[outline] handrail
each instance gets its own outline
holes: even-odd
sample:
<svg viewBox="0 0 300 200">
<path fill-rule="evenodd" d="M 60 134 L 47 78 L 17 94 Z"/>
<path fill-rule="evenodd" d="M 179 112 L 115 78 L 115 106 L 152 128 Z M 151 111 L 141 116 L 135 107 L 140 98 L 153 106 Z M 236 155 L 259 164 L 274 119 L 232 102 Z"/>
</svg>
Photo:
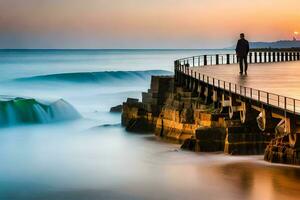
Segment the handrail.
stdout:
<svg viewBox="0 0 300 200">
<path fill-rule="evenodd" d="M 289 112 L 295 114 L 300 114 L 300 100 L 257 89 L 252 88 L 243 86 L 238 84 L 226 81 L 194 71 L 190 67 L 199 67 L 213 65 L 229 64 L 233 64 L 238 62 L 237 58 L 235 54 L 216 54 L 214 55 L 203 55 L 184 58 L 175 61 L 175 73 L 179 72 L 203 82 L 212 86 L 223 90 L 227 92 L 242 96 L 249 99 L 254 100 L 263 104 L 268 105 L 282 109 L 286 112 Z M 251 51 L 248 56 L 249 63 L 271 63 L 276 62 L 299 61 L 300 59 L 300 51 Z"/>
<path fill-rule="evenodd" d="M 253 63 L 262 63 L 279 62 L 283 62 L 300 60 L 300 51 L 251 51 L 248 55 L 248 61 L 250 64 Z M 224 64 L 233 64 L 238 63 L 238 60 L 236 54 L 212 54 L 210 55 L 201 55 L 183 58 L 175 61 L 181 62 L 179 63 L 184 64 L 188 63 L 188 64 L 193 67 L 200 66 L 215 65 Z"/>
</svg>

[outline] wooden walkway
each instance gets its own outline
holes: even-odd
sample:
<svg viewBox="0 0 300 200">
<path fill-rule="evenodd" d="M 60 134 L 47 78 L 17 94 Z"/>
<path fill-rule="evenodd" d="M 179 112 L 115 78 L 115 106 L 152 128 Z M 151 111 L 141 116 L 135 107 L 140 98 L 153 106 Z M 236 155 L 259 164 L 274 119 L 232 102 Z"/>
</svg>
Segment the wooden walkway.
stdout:
<svg viewBox="0 0 300 200">
<path fill-rule="evenodd" d="M 233 83 L 247 87 L 266 91 L 291 98 L 300 99 L 300 61 L 292 61 L 288 62 L 268 63 L 250 64 L 248 68 L 248 75 L 239 75 L 239 68 L 238 64 L 223 65 L 219 65 L 196 67 L 192 67 L 193 71 L 199 72 L 208 76 Z"/>
</svg>

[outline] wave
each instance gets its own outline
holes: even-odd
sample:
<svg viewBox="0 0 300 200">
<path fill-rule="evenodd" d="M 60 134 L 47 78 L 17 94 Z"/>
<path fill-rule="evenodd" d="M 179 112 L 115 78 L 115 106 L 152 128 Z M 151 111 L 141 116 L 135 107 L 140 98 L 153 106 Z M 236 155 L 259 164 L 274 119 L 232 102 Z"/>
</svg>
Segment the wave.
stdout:
<svg viewBox="0 0 300 200">
<path fill-rule="evenodd" d="M 24 124 L 41 124 L 54 122 L 59 121 L 72 120 L 77 119 L 81 117 L 80 115 L 74 107 L 64 100 L 62 99 L 50 102 L 37 100 L 32 98 L 15 97 L 5 96 L 0 96 L 0 127 L 5 127 Z"/>
<path fill-rule="evenodd" d="M 70 73 L 52 74 L 48 75 L 36 76 L 24 78 L 14 79 L 17 81 L 48 81 L 55 82 L 60 81 L 78 83 L 105 83 L 110 84 L 114 82 L 118 82 L 122 81 L 126 82 L 131 81 L 146 81 L 150 80 L 151 76 L 154 75 L 170 75 L 173 73 L 172 72 L 161 70 L 150 70 L 146 71 L 117 71 L 95 72 L 86 72 Z"/>
</svg>

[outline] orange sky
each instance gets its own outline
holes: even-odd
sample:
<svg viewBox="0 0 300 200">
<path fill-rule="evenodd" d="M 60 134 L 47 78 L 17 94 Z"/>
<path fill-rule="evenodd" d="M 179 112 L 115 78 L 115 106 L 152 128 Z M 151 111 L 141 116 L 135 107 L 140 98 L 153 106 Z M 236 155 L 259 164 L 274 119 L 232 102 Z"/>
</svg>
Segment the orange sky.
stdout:
<svg viewBox="0 0 300 200">
<path fill-rule="evenodd" d="M 300 0 L 192 0 L 25 0 L 0 0 L 0 48 L 214 48 L 232 46 L 240 32 L 245 32 L 250 41 L 270 41 L 280 39 L 290 39 L 295 31 L 300 31 Z"/>
</svg>

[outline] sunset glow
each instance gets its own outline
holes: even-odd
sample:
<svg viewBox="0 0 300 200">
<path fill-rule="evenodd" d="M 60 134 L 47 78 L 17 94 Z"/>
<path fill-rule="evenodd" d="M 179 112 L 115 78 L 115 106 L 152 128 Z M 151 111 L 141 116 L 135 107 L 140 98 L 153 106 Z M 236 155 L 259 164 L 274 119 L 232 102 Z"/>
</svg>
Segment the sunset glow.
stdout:
<svg viewBox="0 0 300 200">
<path fill-rule="evenodd" d="M 14 0 L 1 0 L 0 5 L 0 48 L 123 48 L 210 48 L 231 46 L 240 32 L 245 32 L 249 39 L 255 41 L 269 41 L 283 39 L 290 39 L 290 33 L 300 28 L 299 22 L 300 16 L 299 10 L 300 4 L 299 0 L 267 0 L 263 1 L 259 0 L 246 1 L 242 0 L 187 0 L 183 1 L 171 0 L 158 1 L 138 0 L 91 0 L 87 1 L 81 0 L 28 0 L 24 1 Z"/>
</svg>

